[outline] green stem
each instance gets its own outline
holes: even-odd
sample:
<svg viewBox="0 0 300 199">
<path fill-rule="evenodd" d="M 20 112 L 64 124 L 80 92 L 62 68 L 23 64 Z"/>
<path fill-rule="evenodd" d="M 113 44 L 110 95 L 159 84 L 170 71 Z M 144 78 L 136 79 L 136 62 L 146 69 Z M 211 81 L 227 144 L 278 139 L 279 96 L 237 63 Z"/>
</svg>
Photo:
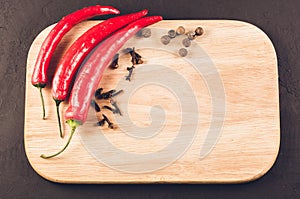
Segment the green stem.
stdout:
<svg viewBox="0 0 300 199">
<path fill-rule="evenodd" d="M 46 159 L 48 159 L 56 156 L 62 153 L 68 146 L 74 134 L 76 129 L 81 123 L 78 121 L 73 120 L 69 120 L 66 122 L 70 125 L 71 129 L 71 133 L 69 138 L 65 146 L 58 152 L 52 155 L 47 156 L 43 154 L 39 157 Z"/>
<path fill-rule="evenodd" d="M 63 134 L 61 124 L 61 122 L 59 110 L 59 106 L 62 101 L 63 100 L 58 100 L 54 99 L 54 100 L 56 104 L 56 109 L 58 121 L 60 134 L 60 137 L 63 138 Z"/>
<path fill-rule="evenodd" d="M 42 87 L 38 87 L 40 92 L 41 101 L 42 103 L 43 115 L 43 119 L 45 119 L 45 109 L 44 100 L 42 92 Z"/>
</svg>

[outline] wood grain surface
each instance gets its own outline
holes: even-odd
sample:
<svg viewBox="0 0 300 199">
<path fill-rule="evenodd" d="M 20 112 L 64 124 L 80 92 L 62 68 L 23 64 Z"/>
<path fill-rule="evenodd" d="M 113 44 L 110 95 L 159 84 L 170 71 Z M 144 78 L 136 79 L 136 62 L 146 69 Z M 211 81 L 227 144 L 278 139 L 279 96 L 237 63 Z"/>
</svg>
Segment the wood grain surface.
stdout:
<svg viewBox="0 0 300 199">
<path fill-rule="evenodd" d="M 132 94 L 129 101 L 124 101 L 122 95 L 116 99 L 124 113 L 131 119 L 132 123 L 122 122 L 122 117 L 103 111 L 120 127 L 114 130 L 110 130 L 105 127 L 96 127 L 97 117 L 91 109 L 87 123 L 78 129 L 70 145 L 65 152 L 56 158 L 45 160 L 39 157 L 43 153 L 50 154 L 56 152 L 64 145 L 69 134 L 69 127 L 64 124 L 65 139 L 59 138 L 55 108 L 51 95 L 51 85 L 44 89 L 44 95 L 46 106 L 46 120 L 42 120 L 41 106 L 38 90 L 30 84 L 30 79 L 34 63 L 43 40 L 52 27 L 49 27 L 40 33 L 33 43 L 28 54 L 26 84 L 25 127 L 24 136 L 26 153 L 30 163 L 37 173 L 49 180 L 64 183 L 172 183 L 237 183 L 249 181 L 259 178 L 271 168 L 278 154 L 280 138 L 279 119 L 279 107 L 277 61 L 275 50 L 269 39 L 263 32 L 253 25 L 239 21 L 221 20 L 165 20 L 152 26 L 153 29 L 166 30 L 176 28 L 179 24 L 191 30 L 198 26 L 203 26 L 205 34 L 193 41 L 193 45 L 197 45 L 203 50 L 201 64 L 208 67 L 214 66 L 225 90 L 225 114 L 224 121 L 220 135 L 212 149 L 204 158 L 200 158 L 200 152 L 207 142 L 215 142 L 207 139 L 209 130 L 220 120 L 215 120 L 213 116 L 214 96 L 210 89 L 214 86 L 207 83 L 214 81 L 209 74 L 200 74 L 187 60 L 198 57 L 197 52 L 191 49 L 188 56 L 184 59 L 178 56 L 175 50 L 179 45 L 170 45 L 170 50 L 147 48 L 141 49 L 137 48 L 144 58 L 144 63 L 134 74 L 132 82 L 127 82 L 130 86 L 146 77 L 143 72 L 143 67 L 160 65 L 177 72 L 193 90 L 197 106 L 190 111 L 199 116 L 197 123 L 181 123 L 182 117 L 186 114 L 181 111 L 186 104 L 180 104 L 181 98 L 177 96 L 168 88 L 158 84 L 143 85 Z M 87 141 L 102 135 L 116 148 L 131 154 L 142 154 L 155 153 L 171 143 L 175 139 L 182 124 L 196 127 L 196 133 L 186 150 L 177 158 L 151 171 L 147 170 L 149 161 L 154 165 L 159 165 L 171 156 L 173 151 L 146 161 L 144 167 L 139 161 L 135 163 L 141 165 L 139 172 L 132 172 L 133 165 L 122 165 L 122 158 L 118 158 L 119 165 L 112 165 L 106 164 L 93 152 L 97 147 L 97 139 L 92 143 Z M 136 128 L 148 127 L 151 123 L 151 107 L 160 105 L 165 112 L 165 121 L 162 128 L 158 132 L 148 139 L 134 139 L 121 129 L 126 129 L 134 132 Z M 99 85 L 106 90 L 113 89 L 120 84 L 124 85 L 124 77 L 127 73 L 126 68 L 130 64 L 128 55 L 122 55 L 120 59 L 120 68 L 116 70 L 106 70 L 102 80 Z M 88 21 L 75 26 L 63 39 L 58 48 L 51 63 L 50 73 L 53 74 L 54 67 L 70 44 L 87 29 L 99 22 L 97 21 Z M 153 70 L 149 67 L 148 76 L 168 76 L 169 71 Z M 67 106 L 67 102 L 62 104 L 61 111 L 62 115 Z M 170 81 L 173 86 L 181 83 L 174 79 Z M 158 36 L 154 34 L 152 39 L 160 40 Z M 125 46 L 131 47 L 133 43 L 128 42 Z M 124 156 L 124 162 L 129 162 Z M 133 159 L 130 164 L 135 164 Z M 98 102 L 104 104 L 109 102 Z"/>
</svg>

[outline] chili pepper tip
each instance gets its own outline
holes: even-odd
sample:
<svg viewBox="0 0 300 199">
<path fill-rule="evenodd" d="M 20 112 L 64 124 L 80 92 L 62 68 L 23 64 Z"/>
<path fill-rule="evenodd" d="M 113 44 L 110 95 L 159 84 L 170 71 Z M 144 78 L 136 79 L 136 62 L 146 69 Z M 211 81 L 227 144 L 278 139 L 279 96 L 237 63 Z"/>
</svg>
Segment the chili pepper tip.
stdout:
<svg viewBox="0 0 300 199">
<path fill-rule="evenodd" d="M 141 11 L 144 15 L 147 15 L 148 14 L 148 10 L 146 9 L 145 9 Z"/>
</svg>

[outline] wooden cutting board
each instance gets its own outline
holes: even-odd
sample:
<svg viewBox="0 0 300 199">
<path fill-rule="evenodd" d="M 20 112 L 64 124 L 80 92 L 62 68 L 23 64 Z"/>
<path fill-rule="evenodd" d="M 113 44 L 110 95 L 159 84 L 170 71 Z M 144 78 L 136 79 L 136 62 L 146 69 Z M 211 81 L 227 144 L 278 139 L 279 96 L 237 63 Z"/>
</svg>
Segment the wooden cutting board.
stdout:
<svg viewBox="0 0 300 199">
<path fill-rule="evenodd" d="M 46 105 L 46 120 L 42 120 L 42 110 L 38 90 L 31 85 L 30 79 L 35 61 L 42 42 L 53 26 L 48 27 L 37 36 L 29 50 L 27 64 L 25 118 L 24 138 L 26 154 L 33 169 L 43 177 L 51 181 L 63 183 L 239 183 L 254 180 L 265 174 L 273 165 L 278 153 L 280 140 L 278 79 L 276 54 L 270 39 L 258 28 L 245 22 L 226 20 L 165 20 L 151 26 L 152 36 L 148 38 L 133 37 L 124 47 L 134 47 L 142 55 L 144 63 L 135 68 L 131 81 L 126 81 L 127 67 L 131 66 L 129 54 L 120 53 L 119 68 L 115 70 L 107 69 L 99 85 L 106 91 L 111 89 L 124 90 L 124 92 L 114 98 L 121 110 L 122 116 L 112 113 L 108 110 L 102 109 L 102 113 L 106 114 L 117 127 L 113 130 L 95 125 L 99 116 L 91 107 L 88 120 L 83 126 L 79 127 L 66 151 L 57 157 L 47 160 L 40 158 L 40 154 L 52 154 L 61 149 L 65 144 L 71 130 L 63 120 L 64 140 L 59 137 L 54 101 L 51 96 L 51 85 L 46 87 L 43 92 Z M 180 24 L 188 30 L 193 30 L 199 26 L 203 27 L 204 35 L 196 38 L 188 49 L 188 55 L 183 58 L 178 55 L 178 50 L 183 47 L 181 42 L 184 36 L 178 36 L 167 45 L 161 44 L 160 37 L 170 29 L 176 29 Z M 89 28 L 100 21 L 88 21 L 75 26 L 63 39 L 59 45 L 51 62 L 50 77 L 63 54 L 73 41 Z M 110 105 L 109 101 L 97 100 L 99 106 Z M 68 103 L 64 102 L 61 107 L 61 114 L 63 115 Z"/>
</svg>

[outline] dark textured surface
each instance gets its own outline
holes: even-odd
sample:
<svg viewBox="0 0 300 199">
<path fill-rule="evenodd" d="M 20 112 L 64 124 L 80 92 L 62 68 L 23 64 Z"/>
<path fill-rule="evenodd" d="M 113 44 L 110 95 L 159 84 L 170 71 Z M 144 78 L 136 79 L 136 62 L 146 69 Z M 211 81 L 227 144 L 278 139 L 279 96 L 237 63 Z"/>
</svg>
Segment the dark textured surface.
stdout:
<svg viewBox="0 0 300 199">
<path fill-rule="evenodd" d="M 77 198 L 300 198 L 300 138 L 299 134 L 300 124 L 300 50 L 300 11 L 300 0 L 288 0 L 284 1 L 278 0 L 213 0 L 209 1 L 197 0 L 172 1 L 168 0 L 146 1 L 121 0 L 117 1 L 75 0 L 64 1 L 58 0 L 0 0 L 0 111 L 0 198 L 64 198 L 68 197 Z M 33 171 L 25 156 L 23 141 L 24 103 L 25 87 L 26 59 L 29 48 L 36 35 L 47 26 L 58 21 L 63 16 L 84 6 L 93 5 L 97 3 L 114 5 L 124 13 L 128 13 L 148 7 L 151 15 L 163 15 L 165 19 L 235 19 L 249 22 L 263 29 L 272 40 L 278 55 L 280 83 L 281 145 L 279 156 L 273 168 L 259 180 L 249 183 L 238 185 L 65 185 L 52 183 L 43 179 Z"/>
</svg>

